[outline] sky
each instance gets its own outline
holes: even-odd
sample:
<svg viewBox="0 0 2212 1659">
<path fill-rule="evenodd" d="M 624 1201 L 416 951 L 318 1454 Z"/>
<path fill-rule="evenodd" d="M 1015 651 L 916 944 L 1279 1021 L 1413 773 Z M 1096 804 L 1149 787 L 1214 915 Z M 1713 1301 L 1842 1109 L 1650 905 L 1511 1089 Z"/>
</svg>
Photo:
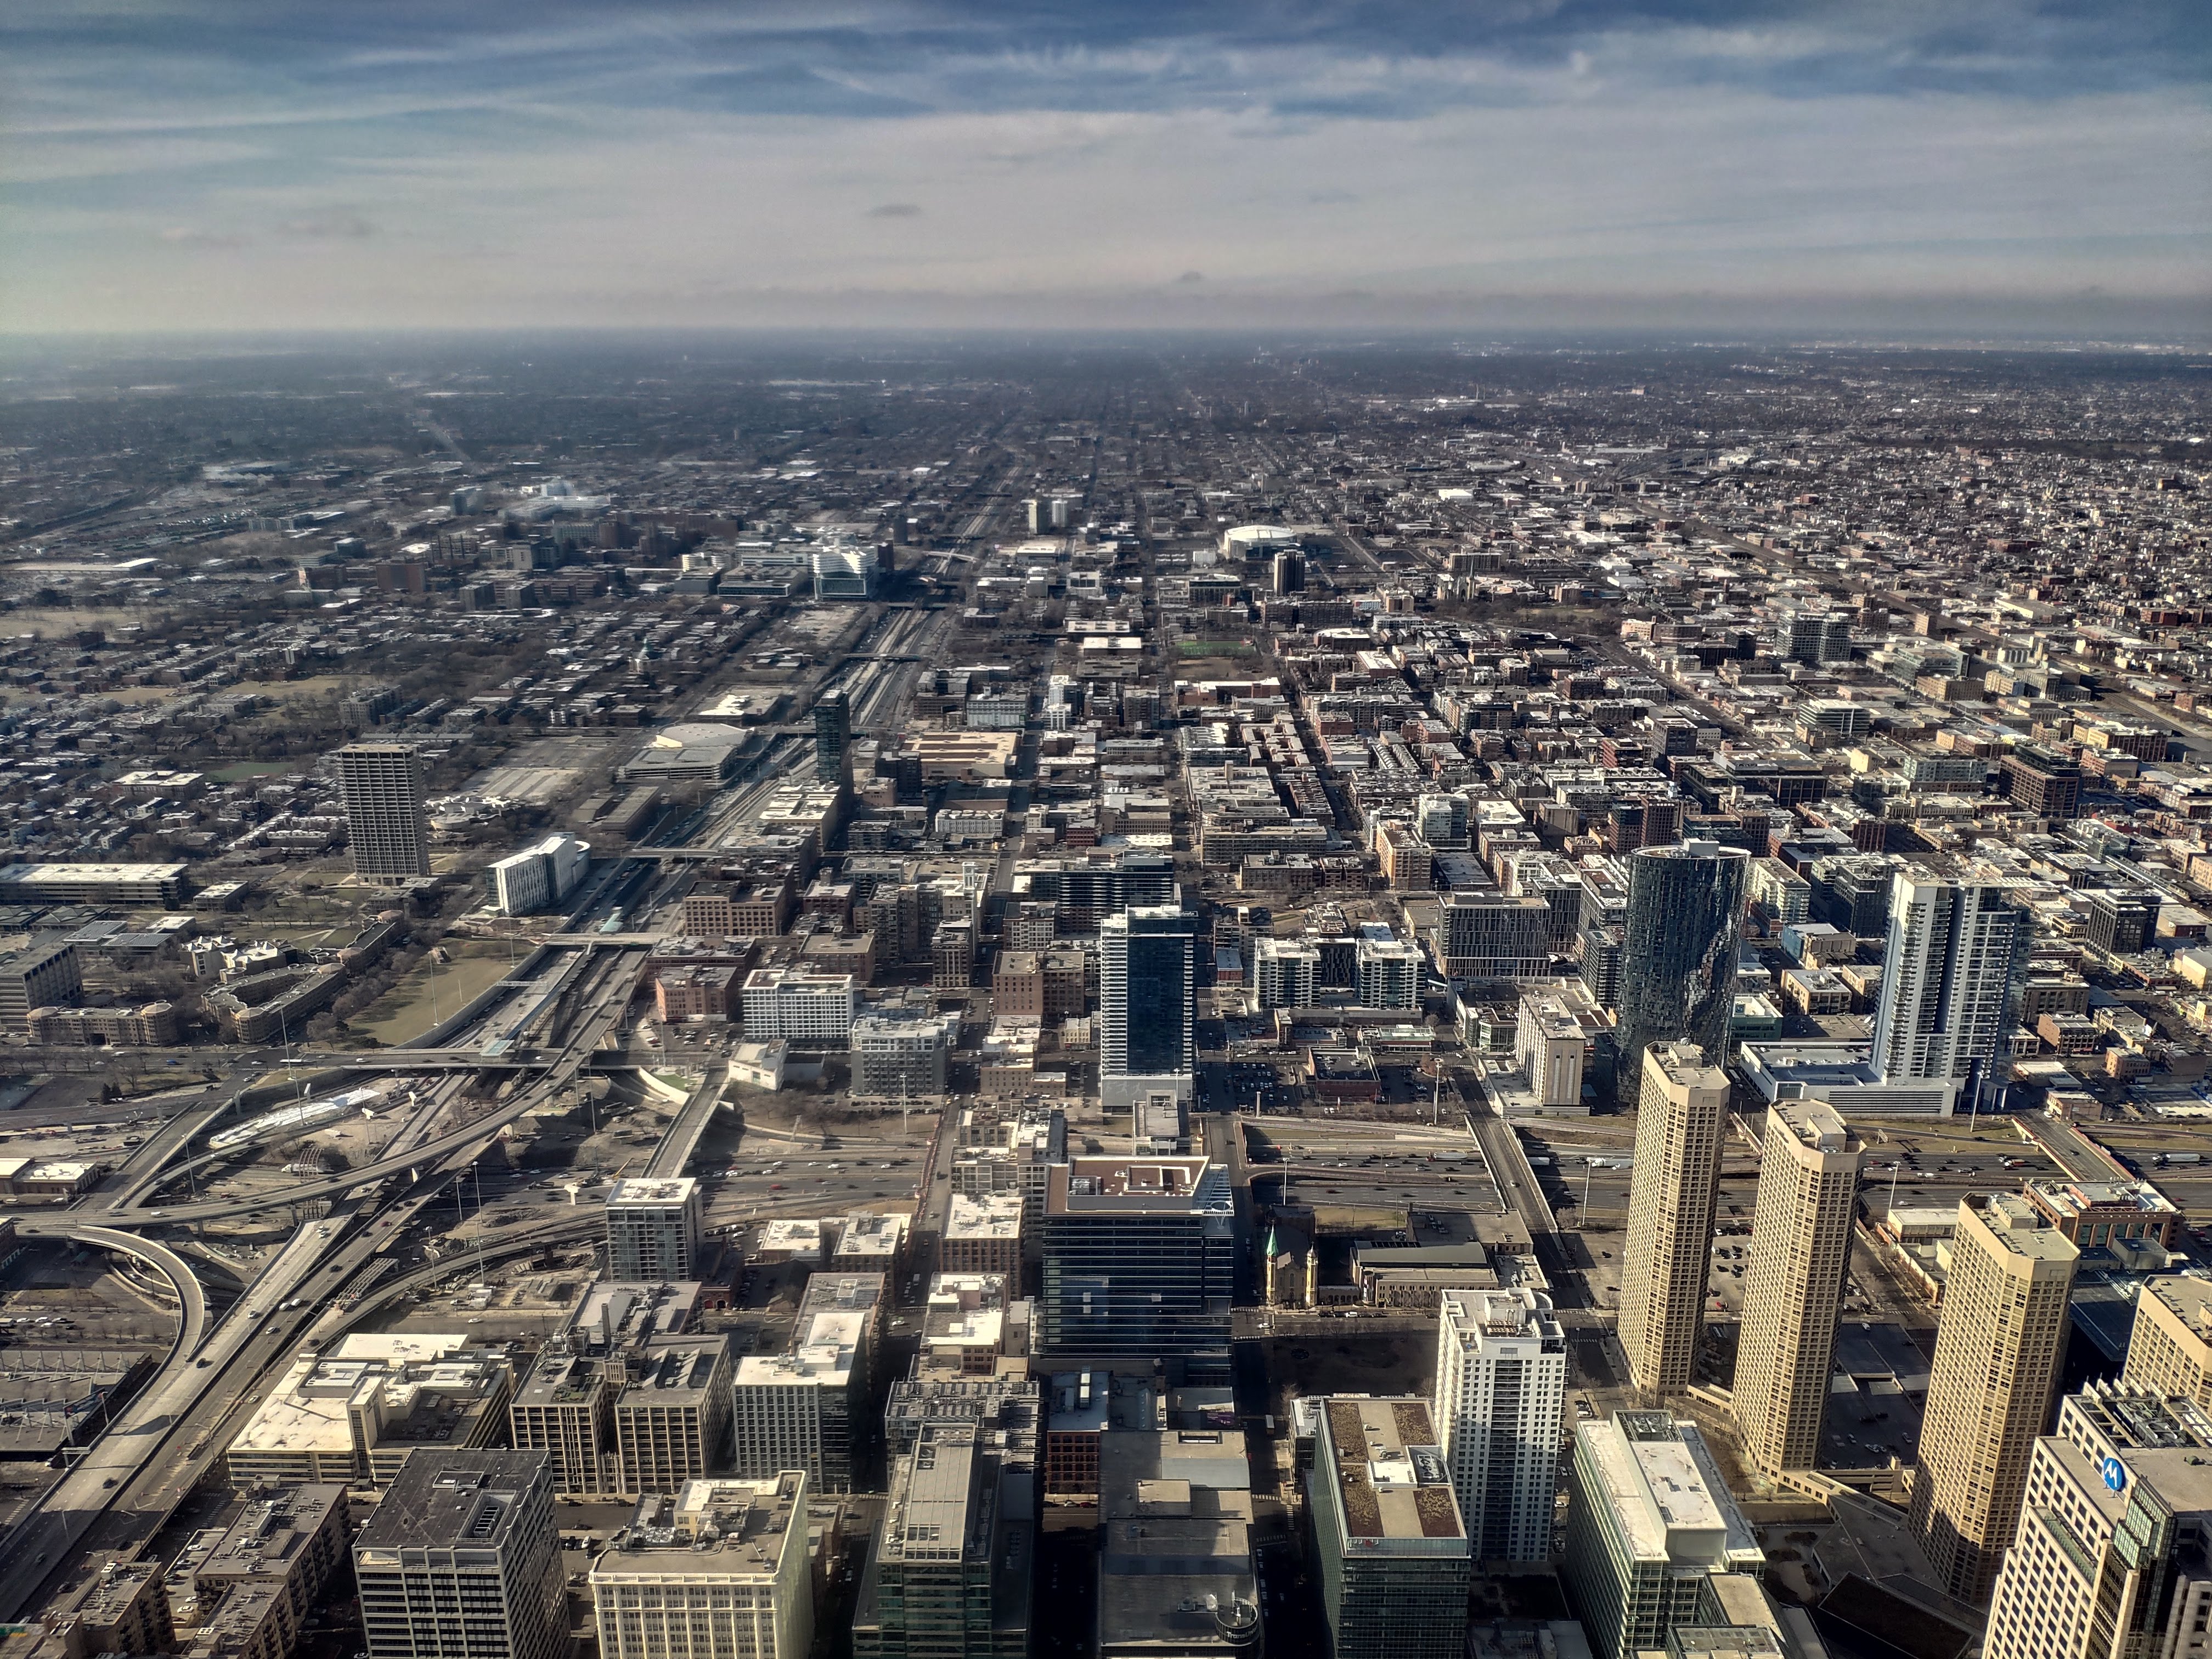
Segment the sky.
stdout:
<svg viewBox="0 0 2212 1659">
<path fill-rule="evenodd" d="M 577 4 L 568 0 L 9 0 L 0 10 L 0 333 L 676 326 L 1781 328 L 2105 336 L 2212 334 L 2212 4 L 2188 0 L 1421 0 L 891 3 L 885 0 Z"/>
</svg>

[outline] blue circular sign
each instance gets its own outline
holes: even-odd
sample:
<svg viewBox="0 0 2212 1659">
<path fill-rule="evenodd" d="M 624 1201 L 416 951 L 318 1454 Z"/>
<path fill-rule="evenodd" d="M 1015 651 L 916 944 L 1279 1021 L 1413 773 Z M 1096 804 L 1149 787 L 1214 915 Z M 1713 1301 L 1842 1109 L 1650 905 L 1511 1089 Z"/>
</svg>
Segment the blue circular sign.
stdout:
<svg viewBox="0 0 2212 1659">
<path fill-rule="evenodd" d="M 2119 1492 L 2125 1487 L 2128 1477 L 2125 1467 L 2117 1456 L 2108 1455 L 2102 1461 L 2100 1471 L 2104 1483 L 2112 1492 Z"/>
</svg>

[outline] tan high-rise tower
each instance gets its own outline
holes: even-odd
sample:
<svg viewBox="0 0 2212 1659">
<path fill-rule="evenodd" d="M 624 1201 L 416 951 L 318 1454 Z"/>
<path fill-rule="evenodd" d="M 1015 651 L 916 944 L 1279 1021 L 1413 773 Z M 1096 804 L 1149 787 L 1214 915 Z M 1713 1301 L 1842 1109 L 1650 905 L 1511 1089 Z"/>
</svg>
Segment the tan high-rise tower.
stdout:
<svg viewBox="0 0 2212 1659">
<path fill-rule="evenodd" d="M 339 749 L 332 756 L 343 793 L 354 867 L 357 876 L 372 882 L 389 884 L 428 877 L 432 873 L 423 769 L 418 749 L 408 744 L 365 741 Z"/>
<path fill-rule="evenodd" d="M 1644 1051 L 1628 1231 L 1624 1254 L 1618 1331 L 1637 1390 L 1651 1398 L 1688 1386 L 1701 1333 L 1729 1091 L 1726 1077 L 1699 1047 L 1685 1043 L 1652 1043 Z"/>
<path fill-rule="evenodd" d="M 1750 1249 L 1750 1262 L 1734 1391 L 1735 1409 L 1750 1462 L 1766 1474 L 1814 1467 L 1829 1382 L 1831 1360 L 1848 1262 L 1863 1146 L 1832 1107 L 1815 1100 L 1780 1101 L 1770 1109 Z"/>
<path fill-rule="evenodd" d="M 1986 1600 L 2017 1523 L 2034 1443 L 2047 1427 L 2068 1327 L 2068 1304 L 2078 1258 L 2077 1248 L 2023 1199 L 2009 1194 L 1967 1198 L 1960 1204 L 1911 1495 L 1911 1522 L 1946 1592 L 1978 1604 Z"/>
</svg>

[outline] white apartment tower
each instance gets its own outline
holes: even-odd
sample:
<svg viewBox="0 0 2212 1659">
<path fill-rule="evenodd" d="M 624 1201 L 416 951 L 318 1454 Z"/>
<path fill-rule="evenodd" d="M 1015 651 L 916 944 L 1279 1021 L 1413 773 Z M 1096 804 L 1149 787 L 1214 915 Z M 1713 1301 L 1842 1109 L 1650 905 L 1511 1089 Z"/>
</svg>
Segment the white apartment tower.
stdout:
<svg viewBox="0 0 2212 1659">
<path fill-rule="evenodd" d="M 1965 1085 L 1978 1073 L 1991 1078 L 2002 1061 L 2024 973 L 2029 929 L 2027 915 L 1997 884 L 1953 878 L 1915 865 L 1893 878 L 1884 968 L 1875 1023 L 1874 1066 L 1886 1081 L 1924 1080 Z"/>
<path fill-rule="evenodd" d="M 1727 1077 L 1697 1045 L 1655 1042 L 1644 1050 L 1628 1230 L 1625 1243 L 1618 1332 L 1638 1393 L 1653 1398 L 1689 1386 L 1700 1338 L 1729 1095 Z"/>
<path fill-rule="evenodd" d="M 1419 1008 L 1422 956 L 1418 947 L 1406 941 L 1361 939 L 1356 948 L 1358 1004 L 1363 1008 L 1414 1012 Z"/>
<path fill-rule="evenodd" d="M 1433 1414 L 1474 1557 L 1478 1561 L 1544 1562 L 1550 1554 L 1559 1433 L 1567 1371 L 1565 1335 L 1548 1298 L 1529 1290 L 1447 1290 L 1441 1293 Z"/>
<path fill-rule="evenodd" d="M 1734 1407 L 1751 1462 L 1768 1475 L 1815 1466 L 1850 1250 L 1863 1146 L 1833 1108 L 1822 1102 L 1791 1099 L 1770 1107 L 1750 1249 L 1750 1264 L 1734 1388 Z"/>
<path fill-rule="evenodd" d="M 1262 937 L 1252 942 L 1250 975 L 1256 1009 L 1263 1012 L 1273 1009 L 1313 1007 L 1321 953 L 1313 945 Z"/>
</svg>

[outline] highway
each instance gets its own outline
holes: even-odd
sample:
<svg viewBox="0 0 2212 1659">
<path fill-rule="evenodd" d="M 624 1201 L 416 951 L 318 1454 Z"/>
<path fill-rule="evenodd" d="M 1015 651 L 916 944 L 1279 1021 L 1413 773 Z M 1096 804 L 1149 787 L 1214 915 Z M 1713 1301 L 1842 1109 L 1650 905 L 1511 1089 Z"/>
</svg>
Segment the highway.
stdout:
<svg viewBox="0 0 2212 1659">
<path fill-rule="evenodd" d="M 720 1104 L 729 1073 L 726 1059 L 710 1063 L 704 1079 L 693 1091 L 670 1124 L 643 1174 L 649 1178 L 671 1178 L 683 1175 Z"/>
<path fill-rule="evenodd" d="M 197 1431 L 210 1398 L 234 1404 L 245 1396 L 270 1361 L 287 1350 L 313 1311 L 284 1310 L 322 1262 L 334 1239 L 353 1218 L 335 1212 L 330 1218 L 304 1224 L 212 1332 L 178 1344 L 167 1364 L 0 1544 L 0 1619 L 16 1619 L 36 1604 L 37 1592 L 112 1509 L 131 1517 L 122 1527 L 132 1544 L 152 1534 L 207 1466 L 209 1446 L 197 1438 L 179 1445 L 188 1425 Z M 103 1228 L 79 1228 L 70 1233 L 156 1263 L 177 1282 L 196 1285 L 182 1259 L 148 1242 Z M 193 1334 L 195 1297 L 185 1303 L 183 1335 Z M 353 1253 L 340 1252 L 338 1270 L 345 1270 Z M 201 1305 L 197 1325 L 205 1333 L 206 1313 Z M 97 1541 L 108 1545 L 114 1528 Z"/>
<path fill-rule="evenodd" d="M 34 1610 L 43 1589 L 85 1547 L 131 1553 L 157 1533 L 210 1467 L 312 1324 L 328 1317 L 331 1296 L 395 1241 L 402 1227 L 513 1121 L 570 1082 L 620 1028 L 653 937 L 581 934 L 595 906 L 629 892 L 635 880 L 594 883 L 595 897 L 566 921 L 560 948 L 538 947 L 520 972 L 409 1049 L 294 1054 L 282 1075 L 306 1078 L 323 1072 L 516 1072 L 507 1097 L 459 1128 L 416 1145 L 462 1087 L 459 1075 L 432 1085 L 387 1155 L 364 1167 L 239 1199 L 153 1206 L 145 1198 L 179 1178 L 178 1158 L 227 1113 L 279 1062 L 253 1055 L 239 1060 L 228 1087 L 171 1095 L 173 1112 L 125 1162 L 115 1180 L 75 1211 L 21 1218 L 25 1236 L 66 1237 L 128 1255 L 165 1275 L 179 1300 L 179 1335 L 166 1364 L 0 1543 L 0 1620 Z M 190 1264 L 169 1247 L 129 1230 L 228 1218 L 329 1198 L 328 1213 L 303 1222 L 228 1311 L 213 1311 Z M 721 1092 L 719 1072 L 669 1127 L 663 1152 L 688 1157 Z M 593 1209 L 526 1221 L 516 1239 L 566 1237 L 604 1225 Z M 512 1054 L 488 1062 L 479 1046 L 495 1038 L 514 1042 Z M 404 1176 L 410 1188 L 395 1205 L 389 1177 Z"/>
<path fill-rule="evenodd" d="M 317 1182 L 306 1182 L 244 1198 L 151 1206 L 133 1206 L 109 1210 L 104 1218 L 118 1225 L 142 1225 L 225 1218 L 340 1194 L 390 1176 L 428 1164 L 467 1147 L 480 1152 L 506 1124 L 543 1103 L 544 1097 L 570 1080 L 619 1020 L 629 1001 L 630 979 L 618 971 L 599 990 L 598 1000 L 566 1048 L 550 1057 L 544 1073 L 529 1087 L 518 1087 L 508 1100 L 461 1128 L 422 1146 Z"/>
</svg>

